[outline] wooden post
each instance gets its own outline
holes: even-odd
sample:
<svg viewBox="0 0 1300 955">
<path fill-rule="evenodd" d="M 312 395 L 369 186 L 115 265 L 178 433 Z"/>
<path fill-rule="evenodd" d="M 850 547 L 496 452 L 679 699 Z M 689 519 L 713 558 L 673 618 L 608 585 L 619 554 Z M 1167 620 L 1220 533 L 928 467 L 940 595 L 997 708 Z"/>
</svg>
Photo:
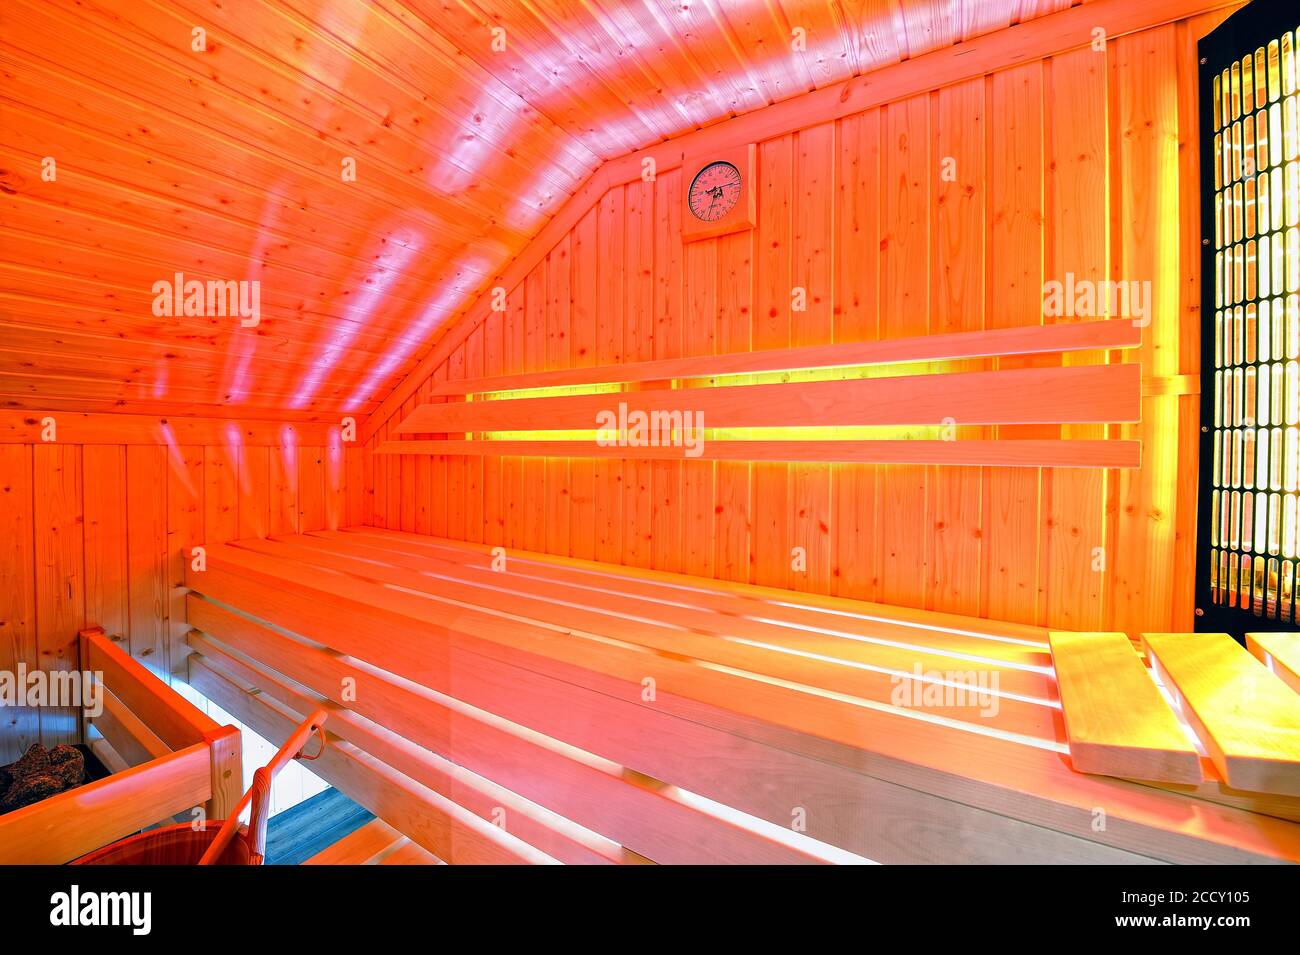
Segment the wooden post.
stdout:
<svg viewBox="0 0 1300 955">
<path fill-rule="evenodd" d="M 240 732 L 233 726 L 224 726 L 205 734 L 205 739 L 211 748 L 211 796 L 205 808 L 208 820 L 220 820 L 228 817 L 243 793 L 242 759 L 242 741 Z"/>
<path fill-rule="evenodd" d="M 87 642 L 90 637 L 97 635 L 105 635 L 104 629 L 99 625 L 81 629 L 78 634 L 78 655 L 76 663 L 76 671 L 81 672 L 90 657 L 87 648 Z M 87 732 L 89 725 L 85 715 L 85 699 L 78 713 L 78 736 L 81 743 L 89 747 L 90 743 Z"/>
</svg>

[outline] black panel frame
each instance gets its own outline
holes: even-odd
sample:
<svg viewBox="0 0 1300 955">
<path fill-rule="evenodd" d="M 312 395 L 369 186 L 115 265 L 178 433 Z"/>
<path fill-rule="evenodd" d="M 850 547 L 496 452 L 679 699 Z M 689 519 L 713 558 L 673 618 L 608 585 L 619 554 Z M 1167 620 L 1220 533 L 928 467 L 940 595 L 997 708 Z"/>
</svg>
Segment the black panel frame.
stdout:
<svg viewBox="0 0 1300 955">
<path fill-rule="evenodd" d="M 1198 632 L 1227 632 L 1243 642 L 1247 631 L 1300 631 L 1300 557 L 1296 557 L 1297 573 L 1291 622 L 1246 610 L 1213 603 L 1210 581 L 1210 559 L 1214 409 L 1214 368 L 1215 260 L 1214 233 L 1213 78 L 1241 56 L 1298 27 L 1295 0 L 1254 0 L 1200 40 L 1198 44 L 1198 116 L 1200 148 L 1201 245 L 1201 319 L 1200 432 L 1198 469 L 1195 604 L 1194 629 Z"/>
</svg>

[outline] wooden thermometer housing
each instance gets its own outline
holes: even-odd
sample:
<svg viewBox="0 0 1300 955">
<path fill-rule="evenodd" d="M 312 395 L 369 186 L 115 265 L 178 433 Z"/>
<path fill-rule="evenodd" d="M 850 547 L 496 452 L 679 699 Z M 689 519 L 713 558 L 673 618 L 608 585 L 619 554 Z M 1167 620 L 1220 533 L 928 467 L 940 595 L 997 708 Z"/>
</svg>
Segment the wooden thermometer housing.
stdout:
<svg viewBox="0 0 1300 955">
<path fill-rule="evenodd" d="M 683 189 L 682 236 L 684 242 L 724 235 L 754 227 L 756 222 L 756 145 L 751 143 L 689 156 L 683 162 Z"/>
</svg>

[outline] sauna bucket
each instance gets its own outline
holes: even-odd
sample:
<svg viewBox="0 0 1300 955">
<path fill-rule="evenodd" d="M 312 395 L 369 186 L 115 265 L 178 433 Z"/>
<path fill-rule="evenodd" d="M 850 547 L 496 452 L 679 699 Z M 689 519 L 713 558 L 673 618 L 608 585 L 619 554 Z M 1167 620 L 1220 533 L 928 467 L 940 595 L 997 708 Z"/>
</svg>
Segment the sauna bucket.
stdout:
<svg viewBox="0 0 1300 955">
<path fill-rule="evenodd" d="M 88 854 L 70 863 L 76 865 L 259 865 L 263 863 L 271 784 L 278 772 L 294 758 L 309 760 L 316 759 L 324 749 L 326 737 L 323 728 L 327 715 L 319 708 L 298 726 L 268 764 L 256 770 L 251 787 L 243 795 L 229 817 L 222 822 L 206 822 L 200 827 L 185 823 L 152 829 L 118 841 Z M 303 756 L 302 751 L 309 738 L 319 730 L 321 748 L 313 756 Z M 242 826 L 239 819 L 244 810 L 251 806 L 249 824 Z"/>
</svg>

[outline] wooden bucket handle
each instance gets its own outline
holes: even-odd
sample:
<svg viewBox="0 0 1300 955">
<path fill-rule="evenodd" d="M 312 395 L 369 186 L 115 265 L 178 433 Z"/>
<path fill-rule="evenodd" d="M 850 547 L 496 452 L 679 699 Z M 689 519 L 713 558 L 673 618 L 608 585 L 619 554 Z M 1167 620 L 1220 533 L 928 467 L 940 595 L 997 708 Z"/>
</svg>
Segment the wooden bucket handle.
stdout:
<svg viewBox="0 0 1300 955">
<path fill-rule="evenodd" d="M 251 805 L 249 831 L 251 847 L 250 864 L 261 864 L 264 854 L 271 784 L 278 772 L 294 758 L 316 759 L 327 745 L 323 726 L 327 718 L 326 710 L 318 709 L 297 727 L 268 764 L 256 770 L 252 785 L 243 795 L 199 861 L 199 865 L 215 864 L 237 833 L 240 824 L 239 819 L 244 809 Z M 320 735 L 320 748 L 314 756 L 302 757 L 302 751 L 310 737 L 318 731 Z"/>
</svg>

